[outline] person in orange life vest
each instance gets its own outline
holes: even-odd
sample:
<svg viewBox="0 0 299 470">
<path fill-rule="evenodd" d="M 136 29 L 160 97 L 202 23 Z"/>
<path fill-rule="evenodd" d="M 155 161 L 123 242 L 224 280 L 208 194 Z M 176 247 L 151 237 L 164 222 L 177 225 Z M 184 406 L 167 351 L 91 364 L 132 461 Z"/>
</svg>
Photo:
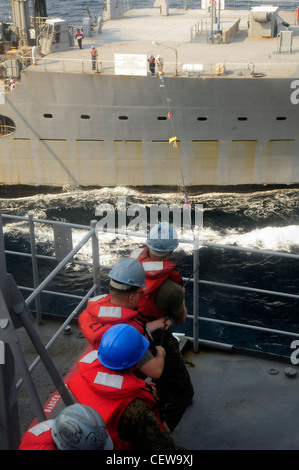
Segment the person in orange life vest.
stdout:
<svg viewBox="0 0 299 470">
<path fill-rule="evenodd" d="M 148 338 L 155 329 L 166 328 L 170 328 L 171 322 L 168 318 L 161 318 L 151 322 L 146 322 L 138 317 L 138 313 L 135 308 L 141 292 L 141 288 L 144 284 L 145 274 L 144 270 L 140 262 L 131 258 L 126 258 L 119 261 L 108 274 L 110 278 L 110 294 L 99 296 L 89 300 L 87 307 L 79 316 L 78 321 L 79 326 L 84 336 L 94 349 L 97 349 L 103 335 L 108 328 L 117 323 L 125 323 L 134 326 L 142 334 Z M 163 372 L 164 364 L 165 351 L 163 347 L 155 345 L 152 340 L 150 349 L 142 358 L 138 365 L 139 370 L 146 376 L 155 379 L 159 378 Z"/>
<path fill-rule="evenodd" d="M 185 322 L 187 313 L 184 290 L 181 276 L 176 269 L 178 265 L 170 260 L 173 252 L 178 247 L 178 238 L 175 229 L 167 222 L 163 222 L 152 227 L 145 246 L 132 252 L 131 257 L 140 261 L 145 270 L 145 287 L 137 305 L 139 315 L 148 321 L 164 316 L 168 316 L 174 320 L 176 324 L 181 325 Z M 160 401 L 164 409 L 164 418 L 172 432 L 182 417 L 186 408 L 192 403 L 194 392 L 192 383 L 177 341 L 173 336 L 170 330 L 157 329 L 152 334 L 155 344 L 161 344 L 162 339 L 166 354 L 164 370 L 160 378 L 156 383 Z M 168 393 L 171 389 L 171 399 Z"/>
<path fill-rule="evenodd" d="M 156 74 L 155 73 L 155 57 L 151 54 L 148 58 L 149 68 L 152 75 Z"/>
<path fill-rule="evenodd" d="M 93 44 L 91 51 L 92 65 L 92 70 L 97 70 L 97 57 L 98 55 L 97 50 Z"/>
<path fill-rule="evenodd" d="M 90 407 L 76 403 L 67 407 L 59 413 L 56 418 L 41 422 L 29 429 L 25 434 L 19 447 L 19 450 L 113 450 L 113 444 L 106 427 L 104 420 L 97 411 Z"/>
<path fill-rule="evenodd" d="M 84 37 L 82 31 L 78 28 L 76 33 L 75 36 L 76 40 L 77 38 L 79 48 L 82 49 L 82 40 Z"/>
<path fill-rule="evenodd" d="M 157 450 L 171 450 L 179 448 L 169 433 L 164 431 L 152 386 L 134 374 L 137 364 L 148 349 L 149 341 L 132 326 L 125 324 L 117 324 L 109 328 L 103 336 L 98 351 L 94 350 L 80 359 L 78 372 L 69 381 L 69 388 L 76 399 L 81 403 L 92 407 L 100 412 L 105 422 L 113 443 L 114 450 L 132 450 L 136 449 Z"/>
<path fill-rule="evenodd" d="M 178 246 L 177 234 L 174 228 L 167 222 L 163 222 L 154 226 L 149 233 L 146 244 L 147 246 L 134 250 L 130 257 L 138 259 L 145 269 L 145 282 L 146 286 L 143 290 L 143 295 L 140 297 L 137 305 L 139 313 L 145 320 L 149 321 L 164 316 L 170 316 L 178 326 L 184 324 L 187 314 L 185 303 L 184 289 L 182 285 L 182 277 L 176 269 L 178 265 L 170 260 L 173 252 Z"/>
</svg>

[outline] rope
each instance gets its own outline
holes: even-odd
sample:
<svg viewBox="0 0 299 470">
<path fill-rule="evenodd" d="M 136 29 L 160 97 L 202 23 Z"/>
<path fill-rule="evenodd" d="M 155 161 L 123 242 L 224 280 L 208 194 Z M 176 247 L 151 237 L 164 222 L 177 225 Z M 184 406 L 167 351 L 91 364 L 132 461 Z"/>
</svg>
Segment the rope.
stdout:
<svg viewBox="0 0 299 470">
<path fill-rule="evenodd" d="M 164 79 L 160 76 L 159 77 L 160 82 L 161 80 L 160 87 L 161 88 L 163 88 L 167 105 L 168 111 L 168 118 L 170 121 L 172 132 L 173 137 L 169 140 L 169 142 L 173 142 L 173 147 L 177 149 L 176 135 L 174 127 L 174 123 L 172 117 L 171 110 L 170 106 L 171 100 L 168 96 Z M 186 187 L 185 182 L 184 175 L 181 158 L 179 154 L 179 160 L 180 170 L 184 192 L 184 206 L 186 210 L 189 210 L 190 226 L 192 229 L 193 236 L 194 236 L 191 219 L 191 211 L 188 206 L 188 196 Z"/>
</svg>

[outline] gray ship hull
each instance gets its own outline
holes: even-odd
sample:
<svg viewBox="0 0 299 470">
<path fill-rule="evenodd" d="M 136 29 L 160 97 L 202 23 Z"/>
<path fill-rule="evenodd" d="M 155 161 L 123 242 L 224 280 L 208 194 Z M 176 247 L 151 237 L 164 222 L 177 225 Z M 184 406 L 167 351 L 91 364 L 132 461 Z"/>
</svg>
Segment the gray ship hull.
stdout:
<svg viewBox="0 0 299 470">
<path fill-rule="evenodd" d="M 83 186 L 108 186 L 127 185 L 131 186 L 174 185 L 235 185 L 290 184 L 299 182 L 298 115 L 298 105 L 292 103 L 296 97 L 296 80 L 288 78 L 212 78 L 166 77 L 162 80 L 157 77 L 134 77 L 64 73 L 33 73 L 26 71 L 17 89 L 5 96 L 5 102 L 1 107 L 1 114 L 7 116 L 15 123 L 16 129 L 13 134 L 0 139 L 0 183 L 4 185 L 36 185 L 61 186 L 77 184 Z M 176 136 L 177 146 L 168 141 Z"/>
<path fill-rule="evenodd" d="M 254 23 L 252 17 L 248 25 L 248 10 L 222 10 L 221 15 L 222 43 L 197 42 L 196 38 L 190 38 L 190 31 L 207 21 L 207 10 L 169 9 L 169 16 L 155 8 L 129 10 L 119 17 L 105 21 L 101 31 L 92 31 L 85 35 L 82 50 L 75 44 L 53 42 L 54 34 L 45 37 L 40 45 L 41 53 L 35 61 L 33 52 L 15 89 L 5 94 L 5 103 L 0 105 L 0 184 L 7 185 L 52 186 L 59 187 L 72 185 L 89 186 L 187 186 L 283 185 L 299 183 L 299 146 L 297 137 L 299 106 L 299 62 L 298 58 L 299 26 L 294 23 L 294 12 L 282 12 L 283 18 L 293 25 L 289 28 L 275 20 L 277 33 L 293 34 L 292 50 L 284 48 L 279 54 L 279 42 L 266 23 Z M 151 54 L 163 54 L 164 67 L 162 75 L 151 76 L 145 59 Z M 137 58 L 145 58 L 142 71 L 133 69 L 130 76 L 119 70 L 119 56 L 126 56 L 131 68 Z M 100 55 L 96 70 L 92 70 L 90 48 L 95 44 Z M 16 129 L 9 135 L 1 136 L 4 122 L 9 130 Z M 189 76 L 190 67 L 201 71 L 195 76 Z M 61 25 L 63 20 L 55 19 L 56 23 Z"/>
</svg>

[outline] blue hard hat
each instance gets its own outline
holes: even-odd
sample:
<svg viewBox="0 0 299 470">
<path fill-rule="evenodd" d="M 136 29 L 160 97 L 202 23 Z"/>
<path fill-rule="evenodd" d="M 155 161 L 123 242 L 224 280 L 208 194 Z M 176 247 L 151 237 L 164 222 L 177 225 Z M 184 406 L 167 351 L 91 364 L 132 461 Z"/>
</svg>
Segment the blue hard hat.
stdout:
<svg viewBox="0 0 299 470">
<path fill-rule="evenodd" d="M 164 253 L 170 252 L 176 249 L 178 245 L 178 240 L 176 230 L 167 222 L 162 222 L 162 223 L 155 225 L 151 230 L 147 238 L 147 242 L 146 243 L 148 247 L 152 250 L 159 252 Z"/>
<path fill-rule="evenodd" d="M 54 421 L 52 427 L 52 436 L 55 443 L 60 450 L 113 450 L 113 445 L 107 430 L 104 420 L 98 412 L 89 406 L 83 405 L 77 403 L 67 407 L 61 411 Z"/>
<path fill-rule="evenodd" d="M 143 267 L 140 262 L 136 259 L 132 258 L 126 258 L 119 261 L 111 270 L 108 275 L 111 279 L 119 283 L 129 286 L 141 287 L 145 285 L 145 272 Z M 121 288 L 120 286 L 117 287 Z"/>
<path fill-rule="evenodd" d="M 125 369 L 135 364 L 143 357 L 149 346 L 149 341 L 133 326 L 125 324 L 118 324 L 109 328 L 102 337 L 98 351 L 98 360 L 107 368 L 116 370 Z"/>
</svg>

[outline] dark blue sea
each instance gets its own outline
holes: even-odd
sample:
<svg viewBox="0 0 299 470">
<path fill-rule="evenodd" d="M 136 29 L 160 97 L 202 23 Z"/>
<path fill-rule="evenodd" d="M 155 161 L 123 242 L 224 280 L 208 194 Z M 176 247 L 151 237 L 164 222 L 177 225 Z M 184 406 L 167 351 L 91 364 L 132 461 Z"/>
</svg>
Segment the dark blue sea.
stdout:
<svg viewBox="0 0 299 470">
<path fill-rule="evenodd" d="M 299 254 L 299 188 L 265 188 L 261 191 L 225 192 L 206 192 L 192 190 L 188 196 L 188 202 L 192 208 L 197 204 L 203 204 L 203 241 L 213 243 Z M 184 191 L 163 192 L 131 190 L 127 188 L 103 188 L 90 191 L 67 189 L 59 194 L 47 193 L 16 197 L 11 193 L 9 198 L 0 198 L 3 212 L 25 216 L 31 211 L 36 218 L 87 224 L 94 219 L 97 205 L 108 203 L 117 208 L 118 196 L 125 196 L 127 205 L 138 204 L 149 208 L 153 204 L 184 204 Z M 279 258 L 273 256 L 244 253 L 204 247 L 200 251 L 199 279 L 232 284 L 239 284 L 257 288 L 299 294 L 298 260 Z M 272 295 L 262 296 L 258 294 L 200 285 L 199 316 L 257 325 L 288 331 L 298 332 L 299 301 Z M 199 321 L 199 338 L 231 343 L 237 346 L 286 355 L 291 355 L 290 344 L 294 338 L 232 327 Z M 102 16 L 102 2 L 97 0 L 47 0 L 48 15 L 67 19 L 70 24 L 81 24 L 87 5 L 92 16 Z M 66 268 L 48 288 L 82 295 L 91 287 L 92 275 L 89 268 L 72 264 Z M 126 240 L 111 234 L 100 239 L 101 264 L 111 265 L 138 245 L 138 240 Z M 7 250 L 20 250 L 28 253 L 30 246 L 26 224 L 5 222 L 5 241 Z M 24 258 L 17 261 L 11 254 L 8 258 L 8 271 L 12 273 L 18 284 L 32 287 L 32 273 L 30 260 Z M 42 308 L 44 312 L 62 316 L 69 314 L 76 305 L 72 302 L 42 295 Z M 53 255 L 53 233 L 45 226 L 40 226 L 36 229 L 38 253 Z M 187 279 L 192 273 L 192 248 L 182 245 L 175 253 L 175 259 L 179 264 L 181 272 Z M 265 3 L 278 4 L 277 0 L 262 2 L 226 0 L 226 8 L 248 8 Z M 40 283 L 57 264 L 39 260 Z M 0 1 L 0 19 L 8 19 L 11 14 L 10 2 Z M 192 282 L 186 285 L 187 307 L 191 311 L 192 306 Z M 91 249 L 87 247 L 77 256 L 80 261 L 90 261 Z M 134 7 L 151 7 L 154 2 L 145 0 L 130 3 Z M 294 2 L 278 2 L 282 9 L 295 9 L 298 5 Z M 185 0 L 170 0 L 170 6 L 174 8 L 184 8 Z M 200 8 L 201 2 L 188 0 L 187 7 Z M 107 270 L 102 270 L 103 288 L 107 288 Z M 191 334 L 190 321 L 185 326 L 176 329 Z M 81 239 L 81 233 L 75 230 L 73 237 L 74 244 Z"/>
</svg>

